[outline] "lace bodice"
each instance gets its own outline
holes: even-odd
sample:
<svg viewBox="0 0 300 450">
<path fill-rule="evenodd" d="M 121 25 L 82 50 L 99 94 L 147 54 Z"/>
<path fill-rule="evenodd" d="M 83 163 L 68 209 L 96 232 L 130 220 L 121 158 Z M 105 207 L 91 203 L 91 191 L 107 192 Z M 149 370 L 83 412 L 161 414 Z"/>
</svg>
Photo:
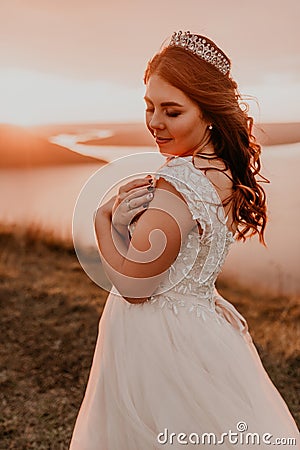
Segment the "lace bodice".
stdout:
<svg viewBox="0 0 300 450">
<path fill-rule="evenodd" d="M 227 220 L 221 200 L 214 186 L 201 170 L 194 167 L 191 157 L 176 157 L 166 162 L 155 174 L 156 179 L 162 177 L 174 186 L 179 193 L 183 196 L 195 221 L 195 227 L 191 230 L 182 246 L 176 259 L 169 269 L 166 276 L 148 301 L 153 304 L 158 304 L 162 307 L 167 306 L 177 314 L 180 307 L 188 307 L 190 311 L 194 311 L 201 314 L 202 306 L 211 310 L 215 310 L 215 281 L 222 268 L 231 243 L 235 241 L 232 234 L 228 229 L 226 224 Z M 196 221 L 200 224 L 203 231 L 202 236 L 199 233 Z"/>
<path fill-rule="evenodd" d="M 167 308 L 177 316 L 182 310 L 187 311 L 206 321 L 207 314 L 221 325 L 229 326 L 235 328 L 249 343 L 253 342 L 249 332 L 247 321 L 234 306 L 220 295 L 215 287 L 216 278 L 221 271 L 231 244 L 235 242 L 233 234 L 227 227 L 225 213 L 221 200 L 214 186 L 201 170 L 193 166 L 192 157 L 182 157 L 169 160 L 155 173 L 156 179 L 162 177 L 174 186 L 183 197 L 188 205 L 194 220 L 199 223 L 203 232 L 199 235 L 197 224 L 190 232 L 183 243 L 175 261 L 170 267 L 165 277 L 148 301 L 139 305 L 140 307 Z M 138 306 L 126 302 L 128 308 Z M 129 230 L 133 232 L 134 222 Z"/>
</svg>

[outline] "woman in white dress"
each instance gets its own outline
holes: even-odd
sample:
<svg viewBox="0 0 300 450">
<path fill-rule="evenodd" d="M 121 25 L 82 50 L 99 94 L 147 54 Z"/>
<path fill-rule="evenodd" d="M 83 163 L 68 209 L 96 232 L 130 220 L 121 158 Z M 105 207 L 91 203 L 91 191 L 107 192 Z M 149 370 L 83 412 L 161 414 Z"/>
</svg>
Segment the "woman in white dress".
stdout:
<svg viewBox="0 0 300 450">
<path fill-rule="evenodd" d="M 216 291 L 215 283 L 232 242 L 257 234 L 263 245 L 267 218 L 265 193 L 256 178 L 260 169 L 260 148 L 252 134 L 252 120 L 241 106 L 236 84 L 230 76 L 230 60 L 212 41 L 199 35 L 179 32 L 173 35 L 169 44 L 149 62 L 145 75 L 146 124 L 166 160 L 153 177 L 138 179 L 121 187 L 118 194 L 98 209 L 95 219 L 95 227 L 101 259 L 106 272 L 114 286 L 108 297 L 99 325 L 99 333 L 86 392 L 76 422 L 70 446 L 70 450 L 141 450 L 193 448 L 198 445 L 207 448 L 219 444 L 222 449 L 273 448 L 300 449 L 299 430 L 286 404 L 266 373 L 250 335 L 245 318 Z"/>
</svg>

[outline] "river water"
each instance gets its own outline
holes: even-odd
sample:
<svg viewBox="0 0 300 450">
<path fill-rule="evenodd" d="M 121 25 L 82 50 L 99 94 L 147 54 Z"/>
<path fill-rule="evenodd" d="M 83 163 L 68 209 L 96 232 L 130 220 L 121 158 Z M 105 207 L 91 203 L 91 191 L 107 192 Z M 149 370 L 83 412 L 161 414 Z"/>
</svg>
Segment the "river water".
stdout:
<svg viewBox="0 0 300 450">
<path fill-rule="evenodd" d="M 59 237 L 66 238 L 72 236 L 72 222 L 74 210 L 74 233 L 77 245 L 95 248 L 95 240 L 92 229 L 92 216 L 102 196 L 108 191 L 110 195 L 116 192 L 118 181 L 135 178 L 139 173 L 144 176 L 157 168 L 164 160 L 154 147 L 120 147 L 86 146 L 78 143 L 78 136 L 71 141 L 70 136 L 62 137 L 56 142 L 82 153 L 95 155 L 111 162 L 101 167 L 100 163 L 27 169 L 0 169 L 0 221 L 6 223 L 14 223 L 26 225 L 34 224 L 47 230 L 54 231 Z M 269 221 L 266 233 L 267 249 L 260 245 L 256 237 L 244 243 L 236 243 L 232 246 L 221 277 L 250 288 L 256 287 L 261 293 L 286 294 L 300 294 L 300 279 L 299 275 L 300 257 L 299 221 L 300 217 L 299 180 L 298 176 L 300 157 L 300 143 L 263 148 L 262 165 L 262 174 L 271 180 L 271 184 L 263 184 L 267 194 L 269 210 Z"/>
</svg>

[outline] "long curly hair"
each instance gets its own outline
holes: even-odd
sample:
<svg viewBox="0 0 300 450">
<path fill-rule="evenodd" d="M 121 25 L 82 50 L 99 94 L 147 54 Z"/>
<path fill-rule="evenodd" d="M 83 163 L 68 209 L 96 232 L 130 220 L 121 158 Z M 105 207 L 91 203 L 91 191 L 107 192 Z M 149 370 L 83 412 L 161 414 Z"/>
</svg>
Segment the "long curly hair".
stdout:
<svg viewBox="0 0 300 450">
<path fill-rule="evenodd" d="M 213 145 L 217 157 L 224 161 L 225 167 L 224 171 L 230 168 L 233 185 L 232 194 L 223 201 L 223 207 L 231 202 L 233 219 L 237 226 L 237 240 L 243 240 L 256 234 L 260 235 L 258 240 L 266 247 L 264 236 L 267 218 L 266 194 L 259 182 L 270 182 L 260 174 L 261 164 L 260 158 L 261 148 L 252 133 L 253 127 L 253 119 L 247 115 L 249 108 L 247 103 L 243 102 L 236 83 L 229 74 L 224 75 L 215 67 L 198 56 L 182 48 L 175 46 L 170 46 L 164 48 L 149 61 L 144 76 L 144 81 L 146 85 L 151 75 L 156 74 L 173 86 L 184 92 L 200 109 L 205 120 L 213 125 L 209 140 Z M 197 149 L 194 156 L 205 157 L 205 152 L 202 156 Z M 257 175 L 262 179 L 260 181 L 256 180 Z"/>
</svg>

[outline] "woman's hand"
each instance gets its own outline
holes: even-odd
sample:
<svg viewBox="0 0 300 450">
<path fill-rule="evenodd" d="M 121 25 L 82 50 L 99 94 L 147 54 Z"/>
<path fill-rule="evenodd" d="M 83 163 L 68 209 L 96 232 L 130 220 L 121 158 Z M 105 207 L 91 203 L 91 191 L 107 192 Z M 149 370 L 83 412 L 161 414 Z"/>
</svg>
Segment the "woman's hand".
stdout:
<svg viewBox="0 0 300 450">
<path fill-rule="evenodd" d="M 139 179 L 136 179 L 120 187 L 118 193 L 112 206 L 111 214 L 113 227 L 123 236 L 128 235 L 128 226 L 137 215 L 143 213 L 147 208 L 150 202 L 153 198 L 153 193 L 155 188 L 153 180 L 151 176 Z"/>
</svg>

